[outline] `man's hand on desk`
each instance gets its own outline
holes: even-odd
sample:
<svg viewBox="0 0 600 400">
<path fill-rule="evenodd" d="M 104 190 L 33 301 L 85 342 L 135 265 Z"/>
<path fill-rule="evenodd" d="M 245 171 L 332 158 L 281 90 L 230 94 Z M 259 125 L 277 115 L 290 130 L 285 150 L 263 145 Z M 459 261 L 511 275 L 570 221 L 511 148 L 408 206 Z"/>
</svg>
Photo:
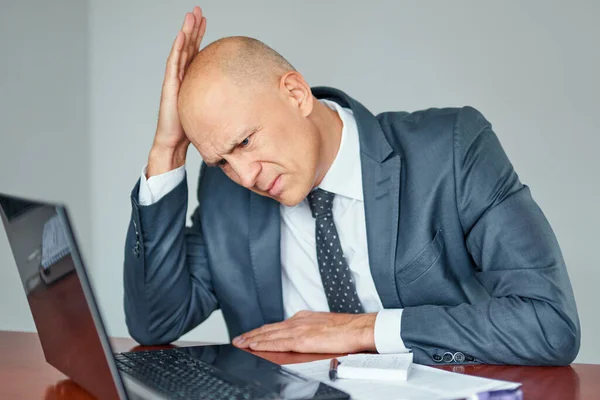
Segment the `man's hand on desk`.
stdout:
<svg viewBox="0 0 600 400">
<path fill-rule="evenodd" d="M 377 313 L 361 314 L 348 314 L 321 312 L 301 311 L 283 322 L 265 325 L 259 328 L 243 334 L 234 339 L 232 343 L 237 347 L 260 351 L 315 353 L 351 353 L 367 351 L 376 351 L 374 336 L 374 328 Z"/>
</svg>

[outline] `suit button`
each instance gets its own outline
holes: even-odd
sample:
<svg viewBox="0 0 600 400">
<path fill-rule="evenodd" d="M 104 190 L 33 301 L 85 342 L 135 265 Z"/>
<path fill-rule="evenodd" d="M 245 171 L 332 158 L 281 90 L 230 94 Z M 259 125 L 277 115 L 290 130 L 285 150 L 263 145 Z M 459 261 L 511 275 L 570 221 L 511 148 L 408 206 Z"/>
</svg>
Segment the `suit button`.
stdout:
<svg viewBox="0 0 600 400">
<path fill-rule="evenodd" d="M 454 355 L 451 353 L 449 352 L 445 352 L 443 356 L 443 361 L 447 363 L 449 363 L 453 361 L 454 359 Z"/>
<path fill-rule="evenodd" d="M 466 361 L 468 362 L 472 362 L 474 361 L 474 357 L 470 355 L 466 355 L 465 358 Z"/>
<path fill-rule="evenodd" d="M 442 356 L 438 354 L 434 354 L 432 357 L 435 362 L 441 362 L 442 360 Z"/>
<path fill-rule="evenodd" d="M 136 257 L 139 257 L 140 251 L 140 237 L 137 225 L 134 218 L 132 221 L 136 238 L 136 242 L 134 246 L 133 247 L 133 251 Z"/>
<path fill-rule="evenodd" d="M 454 358 L 455 362 L 460 363 L 464 362 L 465 360 L 465 355 L 461 352 L 457 352 L 454 354 Z"/>
</svg>

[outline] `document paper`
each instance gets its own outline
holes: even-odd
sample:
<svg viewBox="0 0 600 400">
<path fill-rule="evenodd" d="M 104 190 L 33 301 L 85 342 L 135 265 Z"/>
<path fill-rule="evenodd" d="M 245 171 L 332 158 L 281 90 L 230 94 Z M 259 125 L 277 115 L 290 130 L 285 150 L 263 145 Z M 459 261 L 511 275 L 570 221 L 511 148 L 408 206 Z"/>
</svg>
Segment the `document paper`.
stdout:
<svg viewBox="0 0 600 400">
<path fill-rule="evenodd" d="M 285 365 L 285 367 L 303 375 L 335 387 L 350 394 L 353 400 L 419 400 L 472 398 L 477 399 L 477 394 L 500 390 L 509 390 L 518 388 L 522 384 L 472 376 L 451 372 L 417 364 L 412 364 L 406 381 L 351 379 L 339 379 L 333 382 L 328 377 L 330 360 L 320 360 L 312 362 Z M 346 357 L 341 357 L 337 359 L 343 363 Z"/>
</svg>

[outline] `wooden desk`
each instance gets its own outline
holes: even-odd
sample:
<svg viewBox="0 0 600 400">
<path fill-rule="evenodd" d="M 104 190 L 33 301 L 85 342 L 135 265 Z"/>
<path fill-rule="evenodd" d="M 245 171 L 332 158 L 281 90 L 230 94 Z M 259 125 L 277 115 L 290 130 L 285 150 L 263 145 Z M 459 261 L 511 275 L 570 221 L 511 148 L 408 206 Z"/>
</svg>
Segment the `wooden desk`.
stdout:
<svg viewBox="0 0 600 400">
<path fill-rule="evenodd" d="M 0 399 L 43 399 L 47 400 L 70 399 L 91 399 L 91 396 L 72 381 L 45 362 L 37 334 L 31 333 L 0 331 Z M 567 400 L 572 399 L 600 399 L 600 365 L 584 364 L 574 364 L 568 367 L 529 367 L 507 366 L 464 366 L 442 367 L 445 369 L 466 374 L 499 379 L 522 382 L 525 399 Z M 280 364 L 303 362 L 317 360 L 329 356 L 288 353 L 274 353 L 258 352 L 254 354 Z M 114 351 L 130 351 L 136 344 L 132 339 L 112 339 Z M 185 342 L 180 345 L 192 345 L 197 343 Z"/>
</svg>

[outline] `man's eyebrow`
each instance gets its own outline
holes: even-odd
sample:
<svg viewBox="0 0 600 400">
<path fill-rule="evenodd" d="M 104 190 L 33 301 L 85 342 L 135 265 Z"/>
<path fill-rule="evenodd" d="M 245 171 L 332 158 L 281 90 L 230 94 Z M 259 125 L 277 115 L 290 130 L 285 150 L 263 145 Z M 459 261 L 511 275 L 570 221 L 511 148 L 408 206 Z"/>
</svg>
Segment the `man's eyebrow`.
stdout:
<svg viewBox="0 0 600 400">
<path fill-rule="evenodd" d="M 254 127 L 250 128 L 249 128 L 243 131 L 239 132 L 231 142 L 229 142 L 223 154 L 229 154 L 246 138 L 260 129 L 259 125 Z"/>
<path fill-rule="evenodd" d="M 229 154 L 246 138 L 261 129 L 261 126 L 256 126 L 239 132 L 232 141 L 228 143 L 223 154 Z M 218 164 L 218 162 L 209 162 L 205 161 L 205 164 L 210 167 L 216 167 Z"/>
</svg>

